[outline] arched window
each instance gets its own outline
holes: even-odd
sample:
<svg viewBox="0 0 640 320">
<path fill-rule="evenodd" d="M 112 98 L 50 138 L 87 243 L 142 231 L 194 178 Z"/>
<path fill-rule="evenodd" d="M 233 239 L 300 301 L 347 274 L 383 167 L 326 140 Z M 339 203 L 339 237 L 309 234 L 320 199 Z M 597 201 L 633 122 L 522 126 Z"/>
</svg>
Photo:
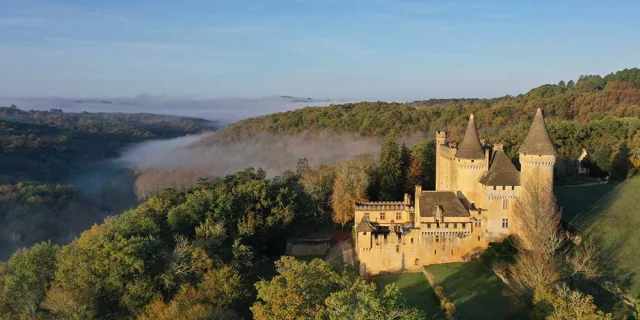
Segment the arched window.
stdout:
<svg viewBox="0 0 640 320">
<path fill-rule="evenodd" d="M 398 245 L 396 245 L 396 252 L 400 252 L 399 251 L 400 246 Z"/>
<path fill-rule="evenodd" d="M 416 266 L 419 265 L 419 259 L 416 258 L 415 260 L 415 264 Z"/>
</svg>

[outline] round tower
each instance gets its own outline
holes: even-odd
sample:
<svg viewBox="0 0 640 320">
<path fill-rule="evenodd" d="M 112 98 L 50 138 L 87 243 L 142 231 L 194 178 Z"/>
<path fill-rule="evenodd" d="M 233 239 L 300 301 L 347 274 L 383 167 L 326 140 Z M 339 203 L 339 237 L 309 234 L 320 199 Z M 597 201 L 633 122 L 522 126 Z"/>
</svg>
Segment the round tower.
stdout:
<svg viewBox="0 0 640 320">
<path fill-rule="evenodd" d="M 556 151 L 554 145 L 549 136 L 548 132 L 541 109 L 538 108 L 527 136 L 519 150 L 519 161 L 521 165 L 521 182 L 524 187 L 532 179 L 538 179 L 542 181 L 552 189 L 553 185 L 554 166 L 556 161 Z"/>
<path fill-rule="evenodd" d="M 455 154 L 456 188 L 458 192 L 458 197 L 463 200 L 468 204 L 478 202 L 478 184 L 486 169 L 485 153 L 480 141 L 475 123 L 473 114 L 471 113 L 465 135 L 460 145 Z"/>
</svg>

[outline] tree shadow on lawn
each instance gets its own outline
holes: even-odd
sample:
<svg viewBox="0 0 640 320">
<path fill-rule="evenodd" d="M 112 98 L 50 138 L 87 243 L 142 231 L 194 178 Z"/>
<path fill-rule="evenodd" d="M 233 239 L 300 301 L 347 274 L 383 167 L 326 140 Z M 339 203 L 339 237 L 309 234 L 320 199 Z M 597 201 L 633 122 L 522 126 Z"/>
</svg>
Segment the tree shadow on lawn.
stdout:
<svg viewBox="0 0 640 320">
<path fill-rule="evenodd" d="M 448 298 L 454 301 L 459 319 L 514 319 L 517 310 L 511 303 L 510 298 L 504 294 L 505 290 L 509 290 L 507 286 L 496 276 L 490 268 L 481 263 L 463 263 L 452 273 L 437 284 L 443 287 Z"/>
</svg>

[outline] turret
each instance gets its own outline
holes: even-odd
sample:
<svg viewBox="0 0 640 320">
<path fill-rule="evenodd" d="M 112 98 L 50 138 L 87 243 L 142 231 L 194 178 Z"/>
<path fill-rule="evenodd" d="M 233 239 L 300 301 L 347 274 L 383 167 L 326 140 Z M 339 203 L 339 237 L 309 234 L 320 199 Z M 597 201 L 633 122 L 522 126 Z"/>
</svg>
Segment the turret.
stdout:
<svg viewBox="0 0 640 320">
<path fill-rule="evenodd" d="M 455 154 L 455 163 L 457 175 L 457 180 L 456 187 L 459 192 L 458 196 L 467 204 L 477 201 L 476 192 L 479 180 L 486 171 L 486 165 L 485 154 L 478 135 L 473 114 L 471 114 L 464 137 Z"/>
<path fill-rule="evenodd" d="M 553 171 L 556 160 L 556 150 L 554 145 L 549 136 L 548 132 L 541 109 L 538 108 L 527 136 L 523 143 L 519 149 L 519 159 L 521 166 L 521 180 L 524 187 L 530 179 L 535 178 L 547 181 L 545 183 L 552 189 L 553 183 Z"/>
</svg>

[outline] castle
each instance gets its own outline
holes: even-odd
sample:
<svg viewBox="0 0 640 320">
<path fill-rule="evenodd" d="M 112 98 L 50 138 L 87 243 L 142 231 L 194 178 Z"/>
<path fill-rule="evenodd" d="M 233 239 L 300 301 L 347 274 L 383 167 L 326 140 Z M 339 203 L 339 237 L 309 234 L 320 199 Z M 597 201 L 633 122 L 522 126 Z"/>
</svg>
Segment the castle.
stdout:
<svg viewBox="0 0 640 320">
<path fill-rule="evenodd" d="M 479 138 L 473 115 L 470 116 L 464 137 L 460 144 L 448 143 L 446 133 L 438 130 L 436 138 L 436 190 L 422 190 L 422 186 L 416 186 L 414 201 L 406 193 L 403 201 L 377 202 L 360 202 L 355 204 L 355 230 L 356 252 L 360 262 L 360 273 L 370 275 L 389 272 L 421 271 L 423 265 L 466 261 L 486 248 L 490 242 L 500 241 L 513 232 L 513 207 L 524 185 L 534 177 L 551 189 L 553 185 L 553 170 L 556 159 L 556 150 L 548 134 L 542 111 L 538 109 L 526 138 L 519 149 L 519 171 L 504 152 L 502 144 L 496 143 L 492 145 L 483 144 Z"/>
</svg>

